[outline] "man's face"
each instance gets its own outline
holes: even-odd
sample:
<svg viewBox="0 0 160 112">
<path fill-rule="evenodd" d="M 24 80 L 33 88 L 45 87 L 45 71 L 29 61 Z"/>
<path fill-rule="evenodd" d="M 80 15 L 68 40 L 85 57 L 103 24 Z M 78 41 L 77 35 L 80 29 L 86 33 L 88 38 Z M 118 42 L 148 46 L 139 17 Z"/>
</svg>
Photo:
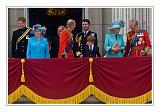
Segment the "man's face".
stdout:
<svg viewBox="0 0 160 112">
<path fill-rule="evenodd" d="M 25 22 L 19 21 L 18 22 L 18 27 L 21 29 L 25 28 Z"/>
<path fill-rule="evenodd" d="M 86 43 L 86 45 L 91 46 L 94 44 L 93 42 L 89 41 Z"/>
<path fill-rule="evenodd" d="M 82 28 L 84 31 L 88 31 L 89 30 L 89 26 L 88 22 L 82 22 Z"/>
<path fill-rule="evenodd" d="M 135 30 L 136 26 L 135 24 L 130 22 L 129 24 L 129 28 L 133 31 Z"/>
</svg>

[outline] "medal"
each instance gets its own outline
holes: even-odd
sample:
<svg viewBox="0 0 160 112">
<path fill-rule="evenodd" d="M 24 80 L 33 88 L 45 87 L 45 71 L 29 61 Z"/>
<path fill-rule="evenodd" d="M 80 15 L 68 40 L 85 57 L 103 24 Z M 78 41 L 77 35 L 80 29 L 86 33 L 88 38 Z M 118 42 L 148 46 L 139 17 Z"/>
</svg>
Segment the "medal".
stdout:
<svg viewBox="0 0 160 112">
<path fill-rule="evenodd" d="M 143 39 L 141 38 L 139 38 L 139 41 L 143 41 Z"/>
<path fill-rule="evenodd" d="M 138 41 L 138 44 L 141 44 L 141 41 Z"/>
<path fill-rule="evenodd" d="M 142 43 L 144 44 L 145 42 L 143 39 Z"/>
</svg>

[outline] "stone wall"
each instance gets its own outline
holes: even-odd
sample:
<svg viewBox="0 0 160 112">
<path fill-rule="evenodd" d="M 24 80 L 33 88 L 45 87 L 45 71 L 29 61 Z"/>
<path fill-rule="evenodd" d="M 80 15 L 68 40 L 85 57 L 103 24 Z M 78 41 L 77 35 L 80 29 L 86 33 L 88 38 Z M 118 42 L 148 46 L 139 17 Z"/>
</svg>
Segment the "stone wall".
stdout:
<svg viewBox="0 0 160 112">
<path fill-rule="evenodd" d="M 23 16 L 24 16 L 24 8 L 9 8 L 8 11 L 8 56 L 11 57 L 11 47 L 12 35 L 12 31 L 17 28 L 17 21 L 18 17 Z"/>
</svg>

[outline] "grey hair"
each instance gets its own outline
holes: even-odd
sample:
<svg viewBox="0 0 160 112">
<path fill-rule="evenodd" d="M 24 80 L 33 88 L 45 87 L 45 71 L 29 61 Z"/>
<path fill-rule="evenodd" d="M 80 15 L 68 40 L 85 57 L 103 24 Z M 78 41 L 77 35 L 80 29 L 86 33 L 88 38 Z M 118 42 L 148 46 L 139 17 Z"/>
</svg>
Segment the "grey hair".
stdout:
<svg viewBox="0 0 160 112">
<path fill-rule="evenodd" d="M 138 21 L 136 19 L 132 18 L 130 21 L 130 23 L 132 23 L 136 25 L 138 25 Z"/>
<path fill-rule="evenodd" d="M 71 25 L 75 23 L 75 20 L 71 19 L 69 19 L 66 24 L 66 25 L 70 27 Z"/>
</svg>

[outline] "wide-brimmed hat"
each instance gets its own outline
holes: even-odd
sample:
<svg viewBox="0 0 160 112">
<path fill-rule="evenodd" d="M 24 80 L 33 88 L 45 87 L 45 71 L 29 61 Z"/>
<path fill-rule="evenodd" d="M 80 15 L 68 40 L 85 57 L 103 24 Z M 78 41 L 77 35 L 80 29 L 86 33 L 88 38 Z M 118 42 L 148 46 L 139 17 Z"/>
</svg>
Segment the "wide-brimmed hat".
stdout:
<svg viewBox="0 0 160 112">
<path fill-rule="evenodd" d="M 124 27 L 124 22 L 122 21 L 115 21 L 113 22 L 112 23 L 110 28 L 107 28 L 111 30 L 113 29 L 120 28 Z"/>
<path fill-rule="evenodd" d="M 44 25 L 43 27 L 39 24 L 35 24 L 37 25 L 33 25 L 32 29 L 32 33 L 34 33 L 34 31 L 38 29 L 39 30 L 40 30 L 42 34 L 45 34 L 47 29 Z"/>
</svg>

